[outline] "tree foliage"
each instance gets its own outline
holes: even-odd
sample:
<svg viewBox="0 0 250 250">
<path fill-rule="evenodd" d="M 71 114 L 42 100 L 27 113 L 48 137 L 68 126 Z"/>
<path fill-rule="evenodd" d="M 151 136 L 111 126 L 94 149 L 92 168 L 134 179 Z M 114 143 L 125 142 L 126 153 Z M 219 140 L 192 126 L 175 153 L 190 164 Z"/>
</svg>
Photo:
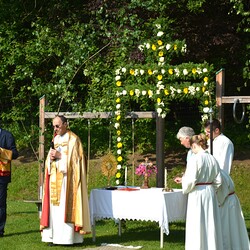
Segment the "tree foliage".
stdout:
<svg viewBox="0 0 250 250">
<path fill-rule="evenodd" d="M 113 91 L 114 71 L 122 63 L 141 63 L 144 59 L 137 46 L 147 38 L 152 36 L 152 25 L 156 19 L 162 20 L 162 24 L 175 39 L 186 40 L 188 52 L 181 60 L 187 63 L 191 61 L 198 63 L 205 61 L 214 65 L 214 69 L 226 68 L 228 82 L 226 88 L 226 94 L 235 93 L 236 88 L 244 93 L 249 77 L 247 41 L 247 21 L 249 17 L 249 6 L 246 1 L 222 0 L 218 1 L 194 0 L 144 0 L 118 1 L 112 0 L 74 1 L 66 0 L 36 1 L 16 0 L 8 1 L 0 0 L 0 95 L 1 121 L 4 126 L 8 126 L 16 136 L 20 145 L 26 146 L 28 142 L 37 143 L 38 127 L 38 101 L 41 96 L 46 96 L 47 104 L 46 111 L 113 111 L 115 98 Z"/>
</svg>

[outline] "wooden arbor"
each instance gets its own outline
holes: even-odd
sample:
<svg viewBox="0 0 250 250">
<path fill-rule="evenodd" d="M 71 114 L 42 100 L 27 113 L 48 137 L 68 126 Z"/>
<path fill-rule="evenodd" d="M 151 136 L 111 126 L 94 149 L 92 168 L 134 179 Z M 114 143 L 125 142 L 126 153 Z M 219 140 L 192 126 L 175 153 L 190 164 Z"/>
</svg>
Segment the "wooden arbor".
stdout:
<svg viewBox="0 0 250 250">
<path fill-rule="evenodd" d="M 98 119 L 96 118 L 106 119 L 111 118 L 113 114 L 109 112 L 95 112 L 97 113 L 85 112 L 81 113 L 77 112 L 74 113 L 70 112 L 62 112 L 58 113 L 54 112 L 45 112 L 45 98 L 44 96 L 40 98 L 39 107 L 39 126 L 40 130 L 39 139 L 39 170 L 38 193 L 38 199 L 41 200 L 42 198 L 43 174 L 45 158 L 45 135 L 44 137 L 45 129 L 45 119 L 53 119 L 57 115 L 64 115 L 68 119 L 74 119 L 78 118 L 85 119 Z M 163 187 L 164 183 L 164 135 L 165 135 L 164 131 L 165 123 L 163 118 L 157 116 L 156 112 L 152 111 L 150 112 L 132 112 L 127 114 L 126 118 L 147 119 L 156 119 L 156 163 L 158 168 L 157 183 L 157 187 Z"/>
<path fill-rule="evenodd" d="M 224 104 L 234 104 L 233 107 L 233 116 L 235 120 L 237 123 L 241 123 L 243 121 L 245 114 L 245 104 L 250 104 L 250 96 L 224 96 L 225 92 L 225 71 L 226 70 L 222 69 L 216 73 L 216 105 L 218 112 L 218 119 L 220 120 L 222 127 L 222 131 L 224 128 Z M 236 112 L 236 105 L 238 104 L 242 104 L 242 115 L 240 119 L 237 117 Z"/>
</svg>

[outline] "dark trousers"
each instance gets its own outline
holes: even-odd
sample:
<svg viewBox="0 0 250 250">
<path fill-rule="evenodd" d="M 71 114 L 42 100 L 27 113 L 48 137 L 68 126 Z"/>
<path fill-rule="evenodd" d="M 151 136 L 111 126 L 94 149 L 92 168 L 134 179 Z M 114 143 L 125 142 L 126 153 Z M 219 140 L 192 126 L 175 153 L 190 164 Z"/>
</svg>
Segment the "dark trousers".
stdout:
<svg viewBox="0 0 250 250">
<path fill-rule="evenodd" d="M 6 221 L 6 214 L 7 202 L 6 204 L 7 196 L 7 189 L 8 183 L 2 184 L 4 183 L 0 183 L 0 235 L 2 234 L 3 236 L 4 232 L 4 229 Z"/>
</svg>

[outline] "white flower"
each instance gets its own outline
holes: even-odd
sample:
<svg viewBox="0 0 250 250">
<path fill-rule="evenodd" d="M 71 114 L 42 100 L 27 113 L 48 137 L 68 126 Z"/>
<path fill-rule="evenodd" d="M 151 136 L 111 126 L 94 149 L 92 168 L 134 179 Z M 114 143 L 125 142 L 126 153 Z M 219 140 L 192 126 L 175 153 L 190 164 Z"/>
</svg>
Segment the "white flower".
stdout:
<svg viewBox="0 0 250 250">
<path fill-rule="evenodd" d="M 122 111 L 118 110 L 116 111 L 115 112 L 116 117 L 117 116 L 121 114 L 121 112 Z"/>
<path fill-rule="evenodd" d="M 164 74 L 166 72 L 165 69 L 161 69 L 161 73 Z"/>
<path fill-rule="evenodd" d="M 157 74 L 158 72 L 158 70 L 153 70 L 153 74 Z"/>
<path fill-rule="evenodd" d="M 144 97 L 147 93 L 147 91 L 146 90 L 142 90 L 142 94 Z"/>
<path fill-rule="evenodd" d="M 203 73 L 202 72 L 200 68 L 197 68 L 196 72 L 199 74 Z"/>
<path fill-rule="evenodd" d="M 117 186 L 118 185 L 120 184 L 120 183 L 118 179 L 116 181 Z"/>
<path fill-rule="evenodd" d="M 159 60 L 160 62 L 164 62 L 165 58 L 164 57 L 160 57 Z"/>
<path fill-rule="evenodd" d="M 122 94 L 124 97 L 127 93 L 127 91 L 125 90 L 124 91 L 123 89 Z"/>
<path fill-rule="evenodd" d="M 195 94 L 195 87 L 193 86 L 189 86 L 188 89 L 190 94 L 193 95 Z"/>
<path fill-rule="evenodd" d="M 137 76 L 139 71 L 138 69 L 135 69 L 134 74 L 134 76 Z"/>
<path fill-rule="evenodd" d="M 116 82 L 117 81 L 121 79 L 120 75 L 117 75 L 115 78 Z"/>
<path fill-rule="evenodd" d="M 164 107 L 164 102 L 160 102 L 159 104 L 158 102 L 158 106 L 160 106 Z"/>
<path fill-rule="evenodd" d="M 206 114 L 202 116 L 202 120 L 204 123 L 204 121 L 208 120 L 208 115 Z"/>
<path fill-rule="evenodd" d="M 144 47 L 144 45 L 139 45 L 138 48 L 140 51 L 143 51 Z"/>
<path fill-rule="evenodd" d="M 206 73 L 208 71 L 207 68 L 204 68 L 203 71 L 203 73 Z"/>
<path fill-rule="evenodd" d="M 117 152 L 118 155 L 121 155 L 121 149 L 118 149 Z"/>
<path fill-rule="evenodd" d="M 158 37 L 161 37 L 164 33 L 165 32 L 159 31 L 157 34 Z"/>
<path fill-rule="evenodd" d="M 140 94 L 140 90 L 139 89 L 135 89 L 135 94 L 138 98 Z"/>
<path fill-rule="evenodd" d="M 200 87 L 196 87 L 196 92 L 199 92 L 200 91 Z"/>
<path fill-rule="evenodd" d="M 203 110 L 204 113 L 208 113 L 209 111 L 209 107 L 204 107 Z"/>
<path fill-rule="evenodd" d="M 116 75 L 120 75 L 120 69 L 116 69 L 115 72 Z"/>
<path fill-rule="evenodd" d="M 118 171 L 119 170 L 121 169 L 121 165 L 119 163 L 117 166 Z"/>
<path fill-rule="evenodd" d="M 162 108 L 157 108 L 157 112 L 159 116 L 162 112 Z"/>
<path fill-rule="evenodd" d="M 116 107 L 116 109 L 120 109 L 121 108 L 121 104 L 117 104 Z"/>
<path fill-rule="evenodd" d="M 188 70 L 186 69 L 183 70 L 183 75 L 187 75 L 188 74 Z"/>
<path fill-rule="evenodd" d="M 182 92 L 181 89 L 177 89 L 177 93 L 181 94 L 180 93 Z"/>
<path fill-rule="evenodd" d="M 115 123 L 114 127 L 117 129 L 120 127 L 120 123 Z"/>
<path fill-rule="evenodd" d="M 181 52 L 186 52 L 187 46 L 188 45 L 184 44 L 181 50 Z"/>
<path fill-rule="evenodd" d="M 160 94 L 160 90 L 158 88 L 156 91 L 157 96 L 158 95 Z"/>
<path fill-rule="evenodd" d="M 148 49 L 152 48 L 151 47 L 150 43 L 146 43 L 146 48 Z"/>
<path fill-rule="evenodd" d="M 120 142 L 121 141 L 121 137 L 117 137 L 117 141 Z"/>
<path fill-rule="evenodd" d="M 204 82 L 204 86 L 208 85 L 208 82 Z"/>
<path fill-rule="evenodd" d="M 166 113 L 162 113 L 161 116 L 163 119 L 166 117 Z"/>
<path fill-rule="evenodd" d="M 118 97 L 122 94 L 118 91 L 116 93 L 117 98 Z"/>
<path fill-rule="evenodd" d="M 209 91 L 205 91 L 204 94 L 204 95 L 209 96 Z"/>
<path fill-rule="evenodd" d="M 174 69 L 174 70 L 177 76 L 181 75 L 180 74 L 180 72 L 178 68 Z"/>
<path fill-rule="evenodd" d="M 122 69 L 123 74 L 124 73 L 126 73 L 126 68 L 124 66 Z"/>
<path fill-rule="evenodd" d="M 171 48 L 171 44 L 167 44 L 166 46 L 166 50 L 169 50 Z"/>
<path fill-rule="evenodd" d="M 142 69 L 140 71 L 141 76 L 142 75 L 146 72 Z"/>
<path fill-rule="evenodd" d="M 161 24 L 155 24 L 156 28 L 159 29 L 161 28 Z"/>
<path fill-rule="evenodd" d="M 157 49 L 159 50 L 163 50 L 164 48 L 164 46 L 161 46 Z"/>
</svg>

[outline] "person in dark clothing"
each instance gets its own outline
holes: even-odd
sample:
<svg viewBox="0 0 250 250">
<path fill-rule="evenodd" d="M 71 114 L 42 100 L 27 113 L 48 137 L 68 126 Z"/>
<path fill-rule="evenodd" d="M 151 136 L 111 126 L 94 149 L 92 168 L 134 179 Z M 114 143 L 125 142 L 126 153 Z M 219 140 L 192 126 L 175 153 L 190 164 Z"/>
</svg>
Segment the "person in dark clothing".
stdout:
<svg viewBox="0 0 250 250">
<path fill-rule="evenodd" d="M 0 237 L 4 237 L 4 230 L 6 222 L 7 194 L 8 185 L 11 181 L 11 161 L 12 159 L 16 159 L 18 156 L 18 152 L 16 146 L 14 137 L 11 132 L 8 131 L 1 128 L 0 129 Z"/>
</svg>

